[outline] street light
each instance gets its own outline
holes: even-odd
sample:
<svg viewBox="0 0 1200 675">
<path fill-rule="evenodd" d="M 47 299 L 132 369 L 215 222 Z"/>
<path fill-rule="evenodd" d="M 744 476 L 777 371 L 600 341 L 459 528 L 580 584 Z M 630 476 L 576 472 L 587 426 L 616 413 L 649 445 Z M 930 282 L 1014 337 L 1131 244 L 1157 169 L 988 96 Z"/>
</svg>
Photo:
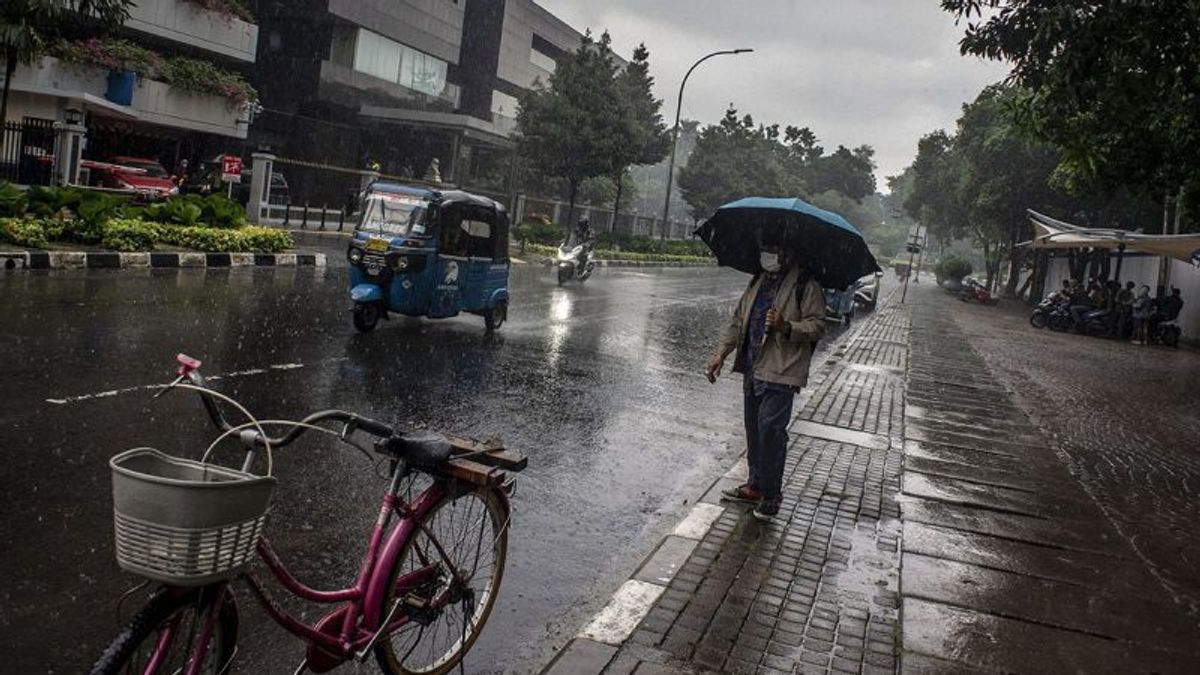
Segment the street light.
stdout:
<svg viewBox="0 0 1200 675">
<path fill-rule="evenodd" d="M 674 123 L 666 189 L 666 194 L 662 218 L 664 237 L 666 232 L 668 220 L 673 182 L 673 172 L 676 148 L 680 123 L 681 107 L 684 88 L 691 74 L 701 63 L 710 58 L 721 55 L 734 55 L 743 53 L 754 52 L 752 48 L 737 48 L 739 49 L 716 51 L 701 58 L 692 65 L 686 73 L 681 83 L 678 96 L 676 114 Z"/>
</svg>

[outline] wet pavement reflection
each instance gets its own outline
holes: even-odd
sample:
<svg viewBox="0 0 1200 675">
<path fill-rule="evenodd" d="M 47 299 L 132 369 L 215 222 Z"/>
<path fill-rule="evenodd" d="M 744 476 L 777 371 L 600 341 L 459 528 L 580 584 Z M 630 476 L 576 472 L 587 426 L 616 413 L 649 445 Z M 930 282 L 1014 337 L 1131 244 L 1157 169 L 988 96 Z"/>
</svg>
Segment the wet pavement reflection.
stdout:
<svg viewBox="0 0 1200 675">
<path fill-rule="evenodd" d="M 74 672 L 88 666 L 117 628 L 117 597 L 136 580 L 119 572 L 113 559 L 108 457 L 132 446 L 150 446 L 172 454 L 197 457 L 213 436 L 197 401 L 179 392 L 154 401 L 147 386 L 169 380 L 177 351 L 202 359 L 215 384 L 264 417 L 297 417 L 317 409 L 340 407 L 411 428 L 431 428 L 500 439 L 529 456 L 529 469 L 519 477 L 507 571 L 498 606 L 467 662 L 467 673 L 522 672 L 564 641 L 738 453 L 739 383 L 730 378 L 711 388 L 700 374 L 719 324 L 744 286 L 745 276 L 723 270 L 603 271 L 585 285 L 558 286 L 547 268 L 520 265 L 513 270 L 510 320 L 498 334 L 487 335 L 478 316 L 434 321 L 395 318 L 367 336 L 350 327 L 343 268 L 320 270 L 241 269 L 8 274 L 0 279 L 0 316 L 4 316 L 0 429 L 7 458 L 0 469 L 6 495 L 0 510 L 1 572 L 8 582 L 0 593 L 0 620 L 13 672 Z M 280 452 L 275 463 L 280 484 L 267 530 L 280 554 L 299 577 L 317 586 L 345 585 L 356 570 L 384 485 L 361 455 L 310 439 Z M 243 593 L 239 672 L 289 672 L 301 661 L 301 644 L 273 624 Z M 288 602 L 284 605 L 313 621 L 328 608 Z"/>
</svg>

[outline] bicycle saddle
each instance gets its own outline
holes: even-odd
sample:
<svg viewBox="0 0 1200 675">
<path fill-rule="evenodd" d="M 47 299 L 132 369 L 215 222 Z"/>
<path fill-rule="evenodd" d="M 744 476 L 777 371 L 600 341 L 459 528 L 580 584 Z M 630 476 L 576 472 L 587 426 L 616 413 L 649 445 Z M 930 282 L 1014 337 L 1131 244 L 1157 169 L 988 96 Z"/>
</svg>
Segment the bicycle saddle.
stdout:
<svg viewBox="0 0 1200 675">
<path fill-rule="evenodd" d="M 452 456 L 452 447 L 448 440 L 443 435 L 430 431 L 418 431 L 401 435 L 387 440 L 386 447 L 389 454 L 419 466 L 435 466 L 445 462 Z"/>
</svg>

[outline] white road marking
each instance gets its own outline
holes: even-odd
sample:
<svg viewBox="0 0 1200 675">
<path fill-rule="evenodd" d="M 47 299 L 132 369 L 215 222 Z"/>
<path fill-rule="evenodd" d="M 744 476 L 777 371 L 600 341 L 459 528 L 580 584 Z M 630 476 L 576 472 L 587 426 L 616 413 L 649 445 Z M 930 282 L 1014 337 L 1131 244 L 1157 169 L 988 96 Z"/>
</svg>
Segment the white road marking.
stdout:
<svg viewBox="0 0 1200 675">
<path fill-rule="evenodd" d="M 170 383 L 158 383 L 137 386 L 60 398 L 48 398 L 44 400 L 48 403 L 59 405 L 115 396 L 122 394 L 140 391 L 160 389 Z M 298 363 L 273 364 L 264 368 L 256 368 L 206 377 L 205 379 L 210 382 L 225 379 L 265 374 L 276 371 L 285 371 L 303 368 L 304 364 Z"/>
<path fill-rule="evenodd" d="M 578 636 L 611 645 L 620 645 L 626 640 L 652 607 L 664 590 L 664 586 L 632 579 L 625 582 L 614 595 L 606 607 L 584 628 Z"/>
<path fill-rule="evenodd" d="M 721 506 L 705 503 L 697 503 L 683 520 L 675 527 L 673 534 L 681 537 L 698 540 L 703 538 L 713 523 L 725 511 Z"/>
</svg>

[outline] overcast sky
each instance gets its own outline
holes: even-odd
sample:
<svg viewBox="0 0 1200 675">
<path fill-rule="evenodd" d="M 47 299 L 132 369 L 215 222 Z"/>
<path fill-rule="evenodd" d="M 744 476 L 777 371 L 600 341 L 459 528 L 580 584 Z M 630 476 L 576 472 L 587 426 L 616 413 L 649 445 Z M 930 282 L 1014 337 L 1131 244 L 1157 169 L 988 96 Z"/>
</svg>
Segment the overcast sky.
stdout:
<svg viewBox="0 0 1200 675">
<path fill-rule="evenodd" d="M 952 128 L 963 103 L 973 99 L 984 86 L 1002 79 L 1008 70 L 1001 64 L 960 56 L 957 45 L 962 31 L 934 0 L 539 0 L 542 5 L 579 30 L 611 31 L 615 49 L 626 58 L 640 41 L 651 51 L 651 66 L 667 123 L 672 123 L 679 82 L 690 65 L 702 55 L 722 48 L 753 47 L 755 53 L 711 58 L 691 75 L 684 97 L 682 116 L 711 123 L 720 119 L 729 103 L 758 121 L 811 127 L 829 152 L 841 144 L 853 147 L 865 143 L 875 147 L 880 189 L 887 189 L 882 178 L 899 173 L 915 156 L 917 139 L 935 128 Z"/>
</svg>

